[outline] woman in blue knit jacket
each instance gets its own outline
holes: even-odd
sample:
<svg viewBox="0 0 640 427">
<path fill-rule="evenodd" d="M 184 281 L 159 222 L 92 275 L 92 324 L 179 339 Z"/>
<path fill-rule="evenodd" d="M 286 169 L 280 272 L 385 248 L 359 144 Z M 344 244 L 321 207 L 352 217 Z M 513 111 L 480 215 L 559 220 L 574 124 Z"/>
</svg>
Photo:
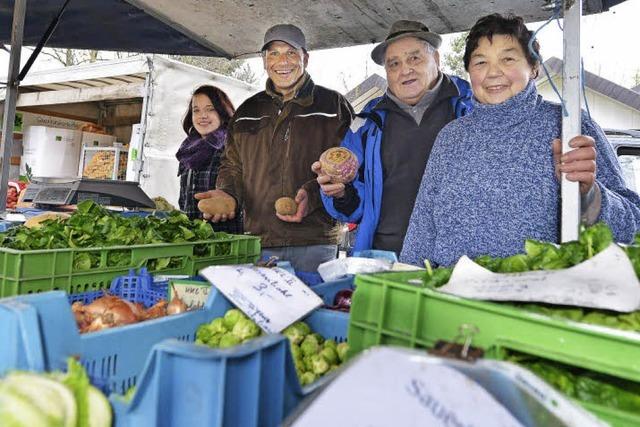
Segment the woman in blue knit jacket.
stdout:
<svg viewBox="0 0 640 427">
<path fill-rule="evenodd" d="M 474 96 L 473 113 L 447 124 L 438 135 L 419 190 L 401 254 L 401 261 L 421 265 L 426 258 L 439 265 L 452 265 L 464 254 L 473 258 L 480 255 L 505 256 L 523 252 L 525 240 L 529 238 L 557 242 L 559 238 L 560 173 L 567 173 L 567 179 L 580 183 L 583 222 L 590 224 L 602 220 L 610 226 L 617 241 L 630 242 L 640 225 L 640 199 L 637 194 L 626 188 L 616 156 L 600 127 L 583 112 L 582 119 L 582 135 L 573 138 L 570 143 L 574 150 L 562 156 L 560 141 L 562 114 L 560 105 L 543 100 L 536 92 L 535 79 L 540 65 L 527 48 L 532 35 L 521 18 L 494 14 L 480 19 L 469 32 L 463 63 L 469 73 Z M 539 52 L 539 43 L 533 42 L 534 51 Z"/>
</svg>

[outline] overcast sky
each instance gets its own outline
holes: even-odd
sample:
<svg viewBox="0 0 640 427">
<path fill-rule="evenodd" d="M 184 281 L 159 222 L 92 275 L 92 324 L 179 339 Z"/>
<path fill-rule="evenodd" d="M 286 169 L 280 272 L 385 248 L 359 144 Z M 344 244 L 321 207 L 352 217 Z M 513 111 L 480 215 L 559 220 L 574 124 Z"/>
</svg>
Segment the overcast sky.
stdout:
<svg viewBox="0 0 640 427">
<path fill-rule="evenodd" d="M 637 43 L 640 38 L 640 0 L 628 0 L 605 13 L 583 17 L 582 23 L 582 53 L 586 70 L 599 75 L 627 87 L 632 87 L 634 74 L 640 72 L 640 48 Z M 374 45 L 362 45 L 346 48 L 312 51 L 310 55 L 309 71 L 316 83 L 326 86 L 344 93 L 358 84 L 374 72 L 384 76 L 384 69 L 374 63 L 369 56 Z M 543 58 L 554 56 L 562 58 L 562 33 L 556 24 L 550 24 L 543 29 L 539 36 Z M 46 56 L 41 55 L 33 69 L 43 69 L 61 66 Z M 248 60 L 259 78 L 262 85 L 266 77 L 259 58 Z M 0 76 L 6 75 L 8 53 L 0 51 Z M 454 35 L 444 35 L 441 56 L 449 52 L 449 44 Z M 26 61 L 30 51 L 23 51 L 22 62 Z M 536 29 L 543 23 L 535 23 L 528 25 L 532 29 Z"/>
<path fill-rule="evenodd" d="M 640 72 L 640 15 L 640 0 L 628 0 L 602 14 L 585 16 L 582 21 L 582 54 L 586 70 L 604 77 L 624 86 L 629 87 L 633 85 L 633 77 L 636 72 Z M 362 45 L 354 47 L 314 51 L 310 53 L 309 71 L 315 82 L 344 93 L 346 88 L 350 90 L 374 72 L 384 77 L 384 69 L 373 62 L 369 55 L 375 45 Z M 548 24 L 538 35 L 543 58 L 554 56 L 562 58 L 562 33 L 556 23 Z M 260 76 L 263 82 L 266 77 L 259 59 L 252 59 L 252 67 Z M 449 52 L 450 41 L 456 34 L 443 36 L 441 56 Z M 537 30 L 543 23 L 528 24 L 531 30 Z"/>
</svg>

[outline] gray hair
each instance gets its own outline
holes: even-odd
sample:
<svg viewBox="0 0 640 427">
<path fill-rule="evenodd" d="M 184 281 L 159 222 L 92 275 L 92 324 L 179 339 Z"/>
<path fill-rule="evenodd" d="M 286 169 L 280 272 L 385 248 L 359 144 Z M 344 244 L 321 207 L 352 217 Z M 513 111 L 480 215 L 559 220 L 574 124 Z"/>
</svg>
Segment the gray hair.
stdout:
<svg viewBox="0 0 640 427">
<path fill-rule="evenodd" d="M 425 40 L 419 39 L 421 43 L 425 46 L 425 51 L 426 49 L 427 53 L 435 53 L 437 50 L 438 49 Z"/>
</svg>

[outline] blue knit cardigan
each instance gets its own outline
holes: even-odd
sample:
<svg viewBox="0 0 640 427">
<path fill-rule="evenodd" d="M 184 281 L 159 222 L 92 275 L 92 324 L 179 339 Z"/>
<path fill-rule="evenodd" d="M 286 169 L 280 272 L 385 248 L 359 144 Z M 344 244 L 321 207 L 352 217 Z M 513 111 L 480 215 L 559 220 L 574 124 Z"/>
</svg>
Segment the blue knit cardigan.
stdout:
<svg viewBox="0 0 640 427">
<path fill-rule="evenodd" d="M 472 113 L 448 124 L 439 133 L 425 171 L 410 221 L 400 258 L 404 262 L 421 265 L 426 258 L 440 265 L 452 265 L 464 254 L 473 258 L 480 255 L 505 256 L 523 252 L 525 239 L 530 238 L 553 242 L 559 240 L 560 186 L 555 176 L 551 143 L 561 135 L 561 107 L 540 97 L 531 81 L 521 93 L 498 105 L 481 104 L 475 100 Z M 640 196 L 626 188 L 615 153 L 600 127 L 582 112 L 582 133 L 596 139 L 597 167 L 596 181 L 602 196 L 601 212 L 598 221 L 604 221 L 612 228 L 616 241 L 630 242 L 640 225 Z"/>
</svg>

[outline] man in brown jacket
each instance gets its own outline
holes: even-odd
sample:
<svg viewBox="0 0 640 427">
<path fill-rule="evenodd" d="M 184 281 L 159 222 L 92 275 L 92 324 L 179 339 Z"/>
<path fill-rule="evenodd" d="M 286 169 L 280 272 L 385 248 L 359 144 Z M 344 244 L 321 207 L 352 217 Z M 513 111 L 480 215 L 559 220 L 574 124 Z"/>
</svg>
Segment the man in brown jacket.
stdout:
<svg viewBox="0 0 640 427">
<path fill-rule="evenodd" d="M 200 199 L 210 197 L 225 197 L 233 199 L 235 211 L 212 217 L 213 222 L 224 221 L 234 217 L 238 209 L 244 209 L 245 230 L 262 238 L 263 256 L 278 256 L 284 260 L 289 260 L 297 271 L 315 272 L 320 263 L 335 258 L 337 250 L 334 228 L 335 222 L 324 210 L 315 176 L 309 166 L 328 148 L 338 146 L 351 122 L 352 110 L 347 101 L 337 92 L 315 85 L 305 70 L 308 60 L 305 38 L 301 30 L 293 25 L 281 24 L 271 28 L 266 32 L 262 49 L 263 63 L 269 77 L 265 90 L 248 99 L 238 109 L 229 126 L 230 131 L 216 184 L 216 189 L 196 196 Z M 277 215 L 273 204 L 281 197 L 293 197 L 298 205 L 296 214 L 291 215 Z"/>
</svg>

